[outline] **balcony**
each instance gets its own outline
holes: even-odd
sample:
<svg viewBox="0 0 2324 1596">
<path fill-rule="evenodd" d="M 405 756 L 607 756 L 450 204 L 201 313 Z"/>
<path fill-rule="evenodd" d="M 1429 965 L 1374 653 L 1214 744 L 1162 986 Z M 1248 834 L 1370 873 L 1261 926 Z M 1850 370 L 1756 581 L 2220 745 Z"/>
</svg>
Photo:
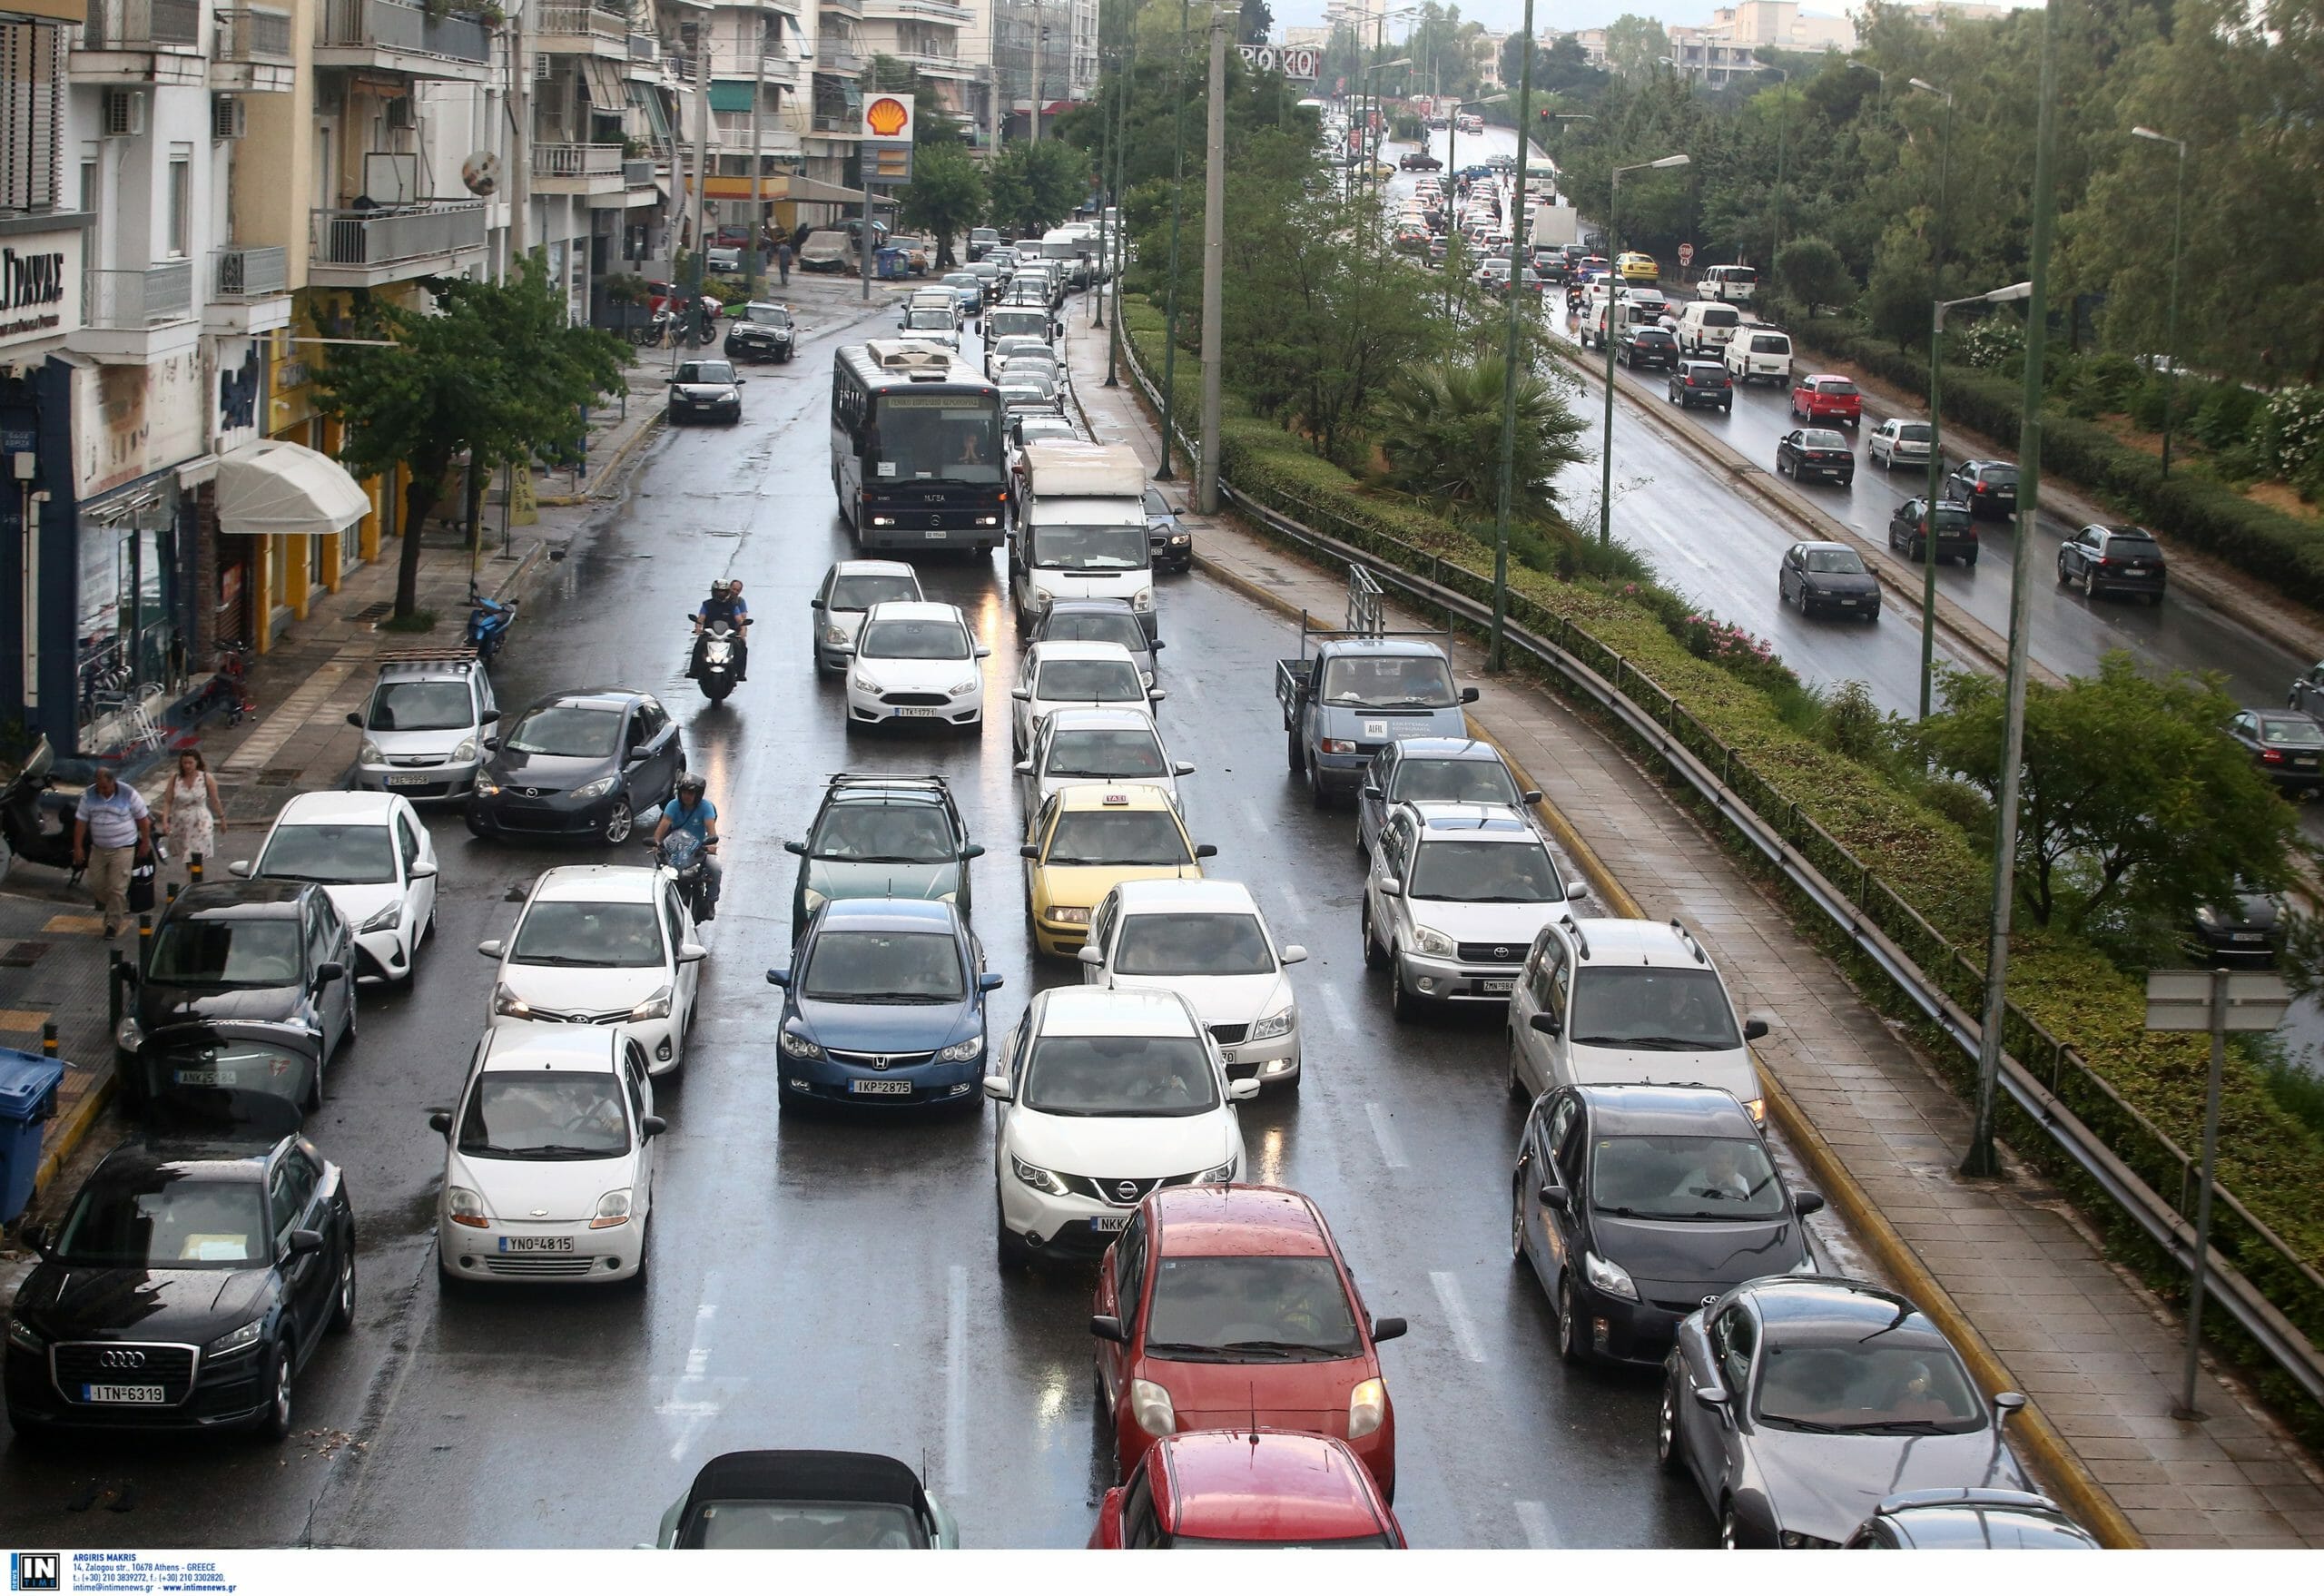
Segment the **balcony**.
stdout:
<svg viewBox="0 0 2324 1596">
<path fill-rule="evenodd" d="M 71 82 L 95 84 L 200 85 L 205 79 L 200 0 L 88 0 L 82 36 L 70 54 L 68 70 Z"/>
<path fill-rule="evenodd" d="M 822 13 L 852 18 L 861 19 L 864 13 L 864 0 L 818 0 L 819 8 Z"/>
<path fill-rule="evenodd" d="M 619 194 L 625 186 L 624 171 L 625 146 L 616 143 L 537 143 L 533 148 L 533 193 L 543 196 L 589 196 Z"/>
<path fill-rule="evenodd" d="M 104 364 L 143 365 L 193 350 L 202 330 L 194 316 L 192 262 L 180 261 L 158 263 L 141 270 L 88 270 L 84 273 L 84 326 L 68 339 L 68 348 Z"/>
<path fill-rule="evenodd" d="M 203 311 L 204 330 L 216 334 L 257 335 L 290 325 L 291 304 L 288 283 L 288 251 L 283 246 L 234 246 L 213 252 L 212 293 Z"/>
<path fill-rule="evenodd" d="M 422 78 L 484 84 L 492 77 L 492 32 L 478 17 L 453 13 L 438 16 L 400 0 L 326 0 L 312 54 L 316 66 L 382 71 Z"/>
<path fill-rule="evenodd" d="M 952 4 L 948 0 L 862 0 L 862 8 L 856 15 L 873 19 L 890 19 L 930 23 L 961 28 L 970 26 L 976 18 L 967 6 Z"/>
<path fill-rule="evenodd" d="M 482 202 L 468 201 L 366 210 L 315 210 L 310 212 L 310 283 L 320 287 L 372 287 L 450 272 L 472 262 L 482 252 L 487 238 L 486 208 Z"/>
<path fill-rule="evenodd" d="M 213 38 L 208 74 L 209 86 L 216 91 L 279 93 L 290 91 L 295 84 L 291 15 L 287 10 L 244 6 L 218 8 L 213 14 Z"/>
<path fill-rule="evenodd" d="M 619 60 L 631 59 L 631 30 L 625 15 L 592 5 L 554 4 L 539 7 L 534 14 L 534 44 L 544 54 L 589 55 Z"/>
</svg>

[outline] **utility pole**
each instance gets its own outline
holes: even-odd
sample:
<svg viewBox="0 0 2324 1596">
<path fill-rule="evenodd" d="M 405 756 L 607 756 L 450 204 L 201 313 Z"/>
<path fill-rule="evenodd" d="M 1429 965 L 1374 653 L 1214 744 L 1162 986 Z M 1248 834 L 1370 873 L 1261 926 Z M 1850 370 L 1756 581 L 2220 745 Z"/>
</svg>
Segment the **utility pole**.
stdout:
<svg viewBox="0 0 2324 1596">
<path fill-rule="evenodd" d="M 1001 0 L 991 0 L 990 10 L 990 49 L 991 78 L 987 104 L 988 138 L 988 162 L 998 153 L 1001 143 L 1003 80 L 1000 45 Z"/>
<path fill-rule="evenodd" d="M 764 207 L 763 183 L 764 65 L 767 44 L 763 30 L 754 62 L 754 88 L 752 113 L 751 205 L 746 258 L 749 297 L 754 300 L 761 296 L 765 265 L 760 245 L 764 233 Z M 782 25 L 781 13 L 775 13 L 776 43 L 780 43 Z"/>
<path fill-rule="evenodd" d="M 709 28 L 705 21 L 700 33 L 696 64 L 695 153 L 691 213 L 692 222 L 693 253 L 688 278 L 698 318 L 706 263 L 705 210 L 708 162 L 711 48 Z"/>
<path fill-rule="evenodd" d="M 1504 666 L 1508 554 L 1515 441 L 1515 408 L 1522 295 L 1521 261 L 1524 256 L 1522 221 L 1527 151 L 1534 17 L 1533 0 L 1525 0 L 1522 32 L 1528 46 L 1522 50 L 1517 111 L 1517 163 L 1512 202 L 1511 266 L 1507 290 L 1509 315 L 1504 360 L 1500 468 L 1497 492 L 1492 613 L 1486 668 L 1499 673 Z"/>
<path fill-rule="evenodd" d="M 1172 451 L 1174 445 L 1175 365 L 1177 344 L 1178 248 L 1183 198 L 1185 124 L 1185 66 L 1188 38 L 1189 0 L 1181 0 L 1181 22 L 1174 81 L 1175 123 L 1175 156 L 1168 266 L 1161 462 L 1154 480 L 1173 481 Z"/>
<path fill-rule="evenodd" d="M 526 50 L 525 19 L 521 10 L 510 17 L 511 128 L 509 174 L 508 267 L 512 270 L 529 250 L 530 148 L 531 101 L 529 88 L 531 71 Z"/>
<path fill-rule="evenodd" d="M 1137 48 L 1136 19 L 1134 10 L 1128 20 L 1128 54 L 1120 83 L 1120 103 L 1118 111 L 1112 192 L 1116 214 L 1109 235 L 1111 299 L 1109 302 L 1107 387 L 1119 387 L 1118 359 L 1120 338 L 1120 280 L 1124 265 L 1124 231 L 1119 212 L 1125 181 L 1128 109 L 1134 93 Z M 1100 208 L 1100 223 L 1105 224 L 1104 207 Z"/>
<path fill-rule="evenodd" d="M 1985 1177 L 2000 1173 L 1994 1142 L 1995 1098 L 2002 1053 L 2006 979 L 2013 911 L 2030 637 L 2031 558 L 2013 561 L 2004 739 L 2000 767 L 1991 918 L 1974 1129 L 1961 1173 Z M 2026 552 L 2037 547 L 2039 472 L 2043 426 L 2040 412 L 2046 338 L 2046 281 L 2053 229 L 2056 90 L 2055 0 L 2044 5 L 2040 68 L 2021 436 L 2017 548 Z"/>
<path fill-rule="evenodd" d="M 1210 27 L 1201 341 L 1202 369 L 1196 505 L 1202 514 L 1216 515 L 1219 507 L 1219 457 L 1222 414 L 1222 341 L 1225 182 L 1226 178 L 1226 50 L 1230 25 L 1227 12 L 1214 8 Z"/>
<path fill-rule="evenodd" d="M 1033 22 L 1030 66 L 1030 126 L 1029 142 L 1038 144 L 1041 135 L 1041 85 L 1042 65 L 1041 45 L 1044 30 L 1041 0 L 1033 0 Z"/>
</svg>

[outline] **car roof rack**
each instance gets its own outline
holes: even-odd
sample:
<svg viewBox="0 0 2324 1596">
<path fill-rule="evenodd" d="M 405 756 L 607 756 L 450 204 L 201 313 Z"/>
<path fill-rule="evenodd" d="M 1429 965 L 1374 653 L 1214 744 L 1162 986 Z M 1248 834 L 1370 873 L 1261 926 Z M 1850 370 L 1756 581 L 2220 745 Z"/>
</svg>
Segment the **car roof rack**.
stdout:
<svg viewBox="0 0 2324 1596">
<path fill-rule="evenodd" d="M 931 786 L 938 789 L 949 790 L 945 776 L 934 773 L 837 773 L 828 779 L 827 791 L 850 787 Z"/>
<path fill-rule="evenodd" d="M 379 664 L 451 663 L 474 666 L 481 662 L 473 647 L 441 647 L 385 651 L 375 656 Z"/>
<path fill-rule="evenodd" d="M 1592 956 L 1586 935 L 1581 930 L 1572 915 L 1569 912 L 1561 917 L 1560 922 L 1572 934 L 1581 959 L 1587 961 Z"/>
</svg>

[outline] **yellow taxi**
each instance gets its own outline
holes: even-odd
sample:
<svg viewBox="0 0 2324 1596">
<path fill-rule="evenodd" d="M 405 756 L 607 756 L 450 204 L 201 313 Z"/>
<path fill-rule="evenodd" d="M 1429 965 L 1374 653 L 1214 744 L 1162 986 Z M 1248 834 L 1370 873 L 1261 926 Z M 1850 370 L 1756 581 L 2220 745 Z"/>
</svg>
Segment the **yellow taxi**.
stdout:
<svg viewBox="0 0 2324 1596">
<path fill-rule="evenodd" d="M 1621 278 L 1629 281 L 1658 282 L 1659 278 L 1659 265 L 1651 256 L 1638 252 L 1624 252 L 1618 258 L 1617 271 Z"/>
<path fill-rule="evenodd" d="M 1216 846 L 1192 842 L 1167 791 L 1151 783 L 1077 783 L 1052 792 L 1036 810 L 1020 852 L 1025 861 L 1029 920 L 1038 951 L 1058 957 L 1073 958 L 1087 940 L 1091 911 L 1115 885 L 1129 881 L 1155 879 L 1200 880 L 1203 872 L 1197 861 L 1216 855 Z"/>
</svg>

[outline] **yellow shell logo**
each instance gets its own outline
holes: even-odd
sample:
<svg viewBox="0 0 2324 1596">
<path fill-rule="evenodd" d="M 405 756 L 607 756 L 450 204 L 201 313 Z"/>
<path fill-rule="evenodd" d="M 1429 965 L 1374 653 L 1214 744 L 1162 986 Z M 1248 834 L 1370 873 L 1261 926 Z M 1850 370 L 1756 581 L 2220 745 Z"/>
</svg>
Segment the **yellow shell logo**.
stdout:
<svg viewBox="0 0 2324 1596">
<path fill-rule="evenodd" d="M 874 102 L 865 112 L 865 123 L 875 135 L 891 139 L 902 132 L 910 119 L 909 110 L 895 98 L 882 98 Z"/>
</svg>

